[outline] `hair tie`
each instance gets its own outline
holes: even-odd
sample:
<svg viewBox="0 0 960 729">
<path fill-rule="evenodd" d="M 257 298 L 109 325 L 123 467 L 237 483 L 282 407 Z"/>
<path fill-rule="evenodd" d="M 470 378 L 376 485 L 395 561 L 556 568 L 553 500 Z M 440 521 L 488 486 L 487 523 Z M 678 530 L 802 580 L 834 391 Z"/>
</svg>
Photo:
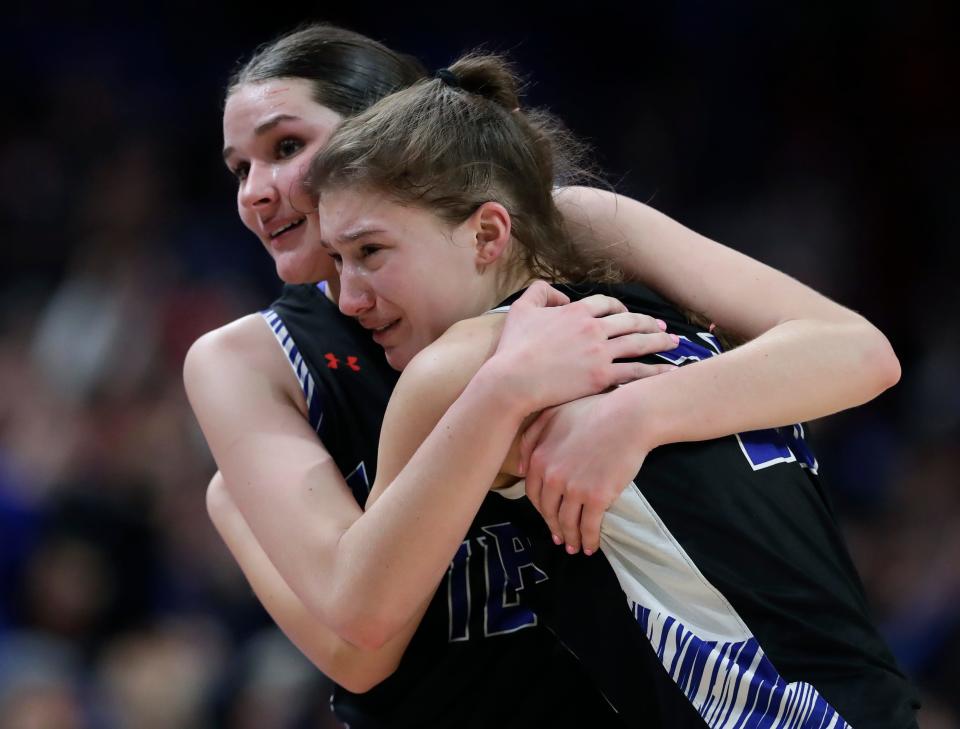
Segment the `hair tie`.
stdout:
<svg viewBox="0 0 960 729">
<path fill-rule="evenodd" d="M 459 78 L 448 68 L 444 68 L 436 71 L 435 78 L 439 79 L 446 85 L 455 89 L 461 89 L 462 87 Z"/>
</svg>

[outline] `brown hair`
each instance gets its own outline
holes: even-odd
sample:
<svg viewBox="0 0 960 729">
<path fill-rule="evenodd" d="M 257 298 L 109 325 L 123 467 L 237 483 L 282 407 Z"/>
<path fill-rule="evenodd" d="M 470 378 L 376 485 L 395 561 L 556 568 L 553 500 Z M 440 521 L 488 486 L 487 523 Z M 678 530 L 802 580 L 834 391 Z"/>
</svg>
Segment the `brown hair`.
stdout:
<svg viewBox="0 0 960 729">
<path fill-rule="evenodd" d="M 240 85 L 278 78 L 295 78 L 310 81 L 313 100 L 345 117 L 352 116 L 368 108 L 378 100 L 399 89 L 408 87 L 425 76 L 424 67 L 414 57 L 393 51 L 384 45 L 358 33 L 324 23 L 312 23 L 298 28 L 261 46 L 233 72 L 227 86 L 227 97 Z"/>
<path fill-rule="evenodd" d="M 314 196 L 326 189 L 342 187 L 366 187 L 385 192 L 400 203 L 426 207 L 454 225 L 465 221 L 482 203 L 493 200 L 502 203 L 511 215 L 513 237 L 518 243 L 510 261 L 547 280 L 588 281 L 610 280 L 616 277 L 609 262 L 585 258 L 571 243 L 553 199 L 553 186 L 597 178 L 582 165 L 585 149 L 553 116 L 541 110 L 520 110 L 519 81 L 507 62 L 499 56 L 469 54 L 435 76 L 388 97 L 341 125 L 313 161 L 305 183 Z"/>
</svg>

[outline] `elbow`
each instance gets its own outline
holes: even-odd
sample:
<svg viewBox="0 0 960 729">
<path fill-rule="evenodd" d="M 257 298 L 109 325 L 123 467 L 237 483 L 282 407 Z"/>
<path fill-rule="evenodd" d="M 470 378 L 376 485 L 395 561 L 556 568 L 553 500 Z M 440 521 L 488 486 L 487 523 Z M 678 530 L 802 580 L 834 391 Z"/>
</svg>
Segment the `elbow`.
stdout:
<svg viewBox="0 0 960 729">
<path fill-rule="evenodd" d="M 334 590 L 329 594 L 334 598 L 327 601 L 327 622 L 342 641 L 362 651 L 377 651 L 402 631 L 404 627 L 414 616 L 409 616 L 405 621 L 392 606 L 396 603 L 382 595 L 372 595 L 365 591 L 345 589 Z"/>
<path fill-rule="evenodd" d="M 330 676 L 339 686 L 354 694 L 362 694 L 366 693 L 388 678 L 396 669 L 396 665 L 387 670 L 374 670 L 365 669 L 344 671 L 339 676 Z"/>
<path fill-rule="evenodd" d="M 901 377 L 902 372 L 899 360 L 891 347 L 889 347 L 889 355 L 885 364 L 885 368 L 883 372 L 882 389 L 885 390 L 897 384 Z"/>
<path fill-rule="evenodd" d="M 377 651 L 398 634 L 400 627 L 383 615 L 371 614 L 365 610 L 362 614 L 355 612 L 351 615 L 338 617 L 334 626 L 335 631 L 342 640 L 362 651 Z"/>
<path fill-rule="evenodd" d="M 898 383 L 901 377 L 901 368 L 899 360 L 888 339 L 878 330 L 874 330 L 874 344 L 868 351 L 864 364 L 864 370 L 870 373 L 869 381 L 875 384 L 874 396 L 878 395 Z"/>
<path fill-rule="evenodd" d="M 342 644 L 337 651 L 338 655 L 333 662 L 334 669 L 327 674 L 339 685 L 354 694 L 366 693 L 391 676 L 398 667 L 402 652 L 389 659 L 383 651 L 387 643 L 396 635 L 384 622 L 368 616 L 357 616 L 352 619 L 347 619 L 333 627 Z"/>
<path fill-rule="evenodd" d="M 211 480 L 206 491 L 206 507 L 209 518 L 214 525 L 220 524 L 228 510 L 231 504 L 230 498 L 227 492 L 223 478 L 219 471 L 218 471 Z"/>
<path fill-rule="evenodd" d="M 398 596 L 383 588 L 383 584 L 372 584 L 362 576 L 363 570 L 345 568 L 328 580 L 323 602 L 325 621 L 343 641 L 362 651 L 377 651 L 399 634 L 416 615 L 398 609 Z"/>
</svg>

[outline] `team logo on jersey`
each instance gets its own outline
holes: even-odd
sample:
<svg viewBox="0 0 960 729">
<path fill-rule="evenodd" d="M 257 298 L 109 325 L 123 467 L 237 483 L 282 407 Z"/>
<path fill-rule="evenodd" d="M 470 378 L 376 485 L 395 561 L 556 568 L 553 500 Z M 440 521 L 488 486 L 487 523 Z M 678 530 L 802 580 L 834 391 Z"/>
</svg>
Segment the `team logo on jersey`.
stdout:
<svg viewBox="0 0 960 729">
<path fill-rule="evenodd" d="M 361 370 L 358 357 L 356 356 L 348 355 L 345 360 L 343 360 L 333 353 L 327 353 L 323 355 L 327 363 L 327 367 L 330 369 L 340 369 L 340 365 L 343 364 L 346 368 L 356 372 Z"/>
<path fill-rule="evenodd" d="M 547 580 L 549 576 L 532 561 L 531 540 L 520 532 L 512 523 L 506 522 L 480 527 L 484 535 L 463 541 L 447 572 L 447 590 L 449 629 L 449 641 L 454 642 L 471 640 L 471 623 L 478 621 L 473 627 L 475 631 L 481 631 L 483 637 L 497 636 L 536 626 L 538 622 L 537 615 L 522 603 L 520 594 L 524 588 Z M 478 569 L 480 573 L 471 581 L 471 574 Z"/>
</svg>

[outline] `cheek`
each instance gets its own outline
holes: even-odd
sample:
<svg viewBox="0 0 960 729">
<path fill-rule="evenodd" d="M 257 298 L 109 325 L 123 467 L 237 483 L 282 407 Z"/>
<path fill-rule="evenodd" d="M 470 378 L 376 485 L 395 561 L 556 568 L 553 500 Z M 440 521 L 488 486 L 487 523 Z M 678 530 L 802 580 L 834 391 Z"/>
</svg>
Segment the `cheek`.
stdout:
<svg viewBox="0 0 960 729">
<path fill-rule="evenodd" d="M 241 191 L 238 187 L 237 200 L 237 204 L 238 216 L 245 227 L 259 237 L 259 228 L 256 216 L 253 211 L 246 206 L 240 203 L 240 199 Z"/>
<path fill-rule="evenodd" d="M 338 276 L 334 262 L 324 251 L 319 251 L 313 260 L 314 264 L 313 269 L 315 273 L 314 278 L 318 281 L 322 280 L 324 281 L 337 280 Z"/>
<path fill-rule="evenodd" d="M 305 213 L 312 210 L 312 205 L 302 186 L 303 175 L 301 171 L 302 165 L 295 160 L 291 160 L 285 164 L 276 166 L 274 170 L 274 181 L 281 199 L 289 205 L 291 209 Z"/>
</svg>

